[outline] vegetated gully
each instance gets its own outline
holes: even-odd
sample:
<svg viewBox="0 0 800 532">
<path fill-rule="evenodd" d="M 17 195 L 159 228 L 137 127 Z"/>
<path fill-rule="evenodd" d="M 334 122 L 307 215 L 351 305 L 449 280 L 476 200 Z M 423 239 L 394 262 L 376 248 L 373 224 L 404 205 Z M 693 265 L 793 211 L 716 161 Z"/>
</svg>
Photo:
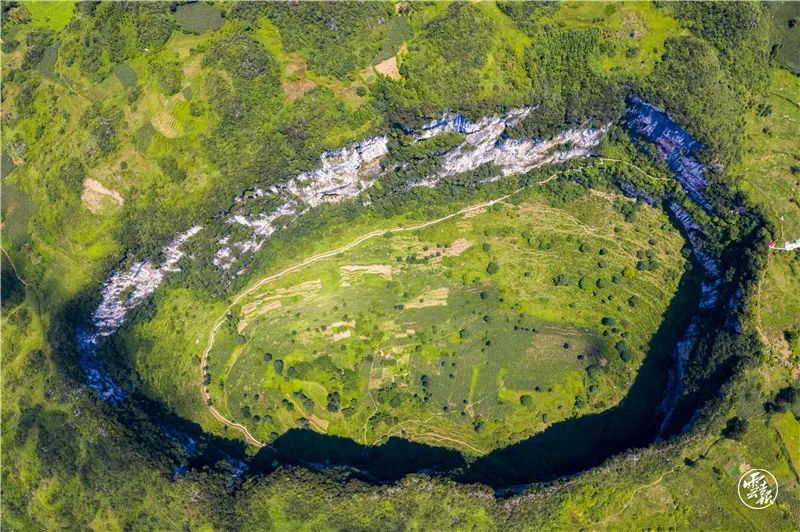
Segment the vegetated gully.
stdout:
<svg viewBox="0 0 800 532">
<path fill-rule="evenodd" d="M 247 460 L 241 440 L 235 441 L 206 434 L 195 424 L 166 413 L 166 408 L 147 397 L 137 397 L 139 404 L 151 405 L 156 424 L 163 427 L 165 439 L 179 443 L 190 463 L 200 464 L 226 456 L 238 477 L 245 468 L 239 458 L 246 459 L 252 471 L 268 473 L 280 465 L 300 465 L 314 469 L 343 466 L 362 479 L 378 482 L 394 481 L 410 473 L 438 473 L 462 481 L 483 483 L 498 489 L 512 487 L 571 475 L 600 464 L 615 454 L 646 445 L 671 434 L 668 422 L 680 394 L 684 362 L 695 340 L 699 312 L 718 307 L 719 269 L 714 259 L 705 254 L 698 243 L 701 230 L 688 213 L 672 200 L 666 199 L 673 219 L 687 237 L 694 251 L 694 259 L 701 267 L 685 274 L 650 345 L 650 349 L 626 397 L 616 406 L 604 412 L 563 421 L 521 442 L 495 451 L 469 462 L 457 451 L 421 444 L 394 437 L 377 446 L 363 446 L 349 439 L 294 428 Z M 655 146 L 687 193 L 701 208 L 710 209 L 703 195 L 705 169 L 694 155 L 700 145 L 667 114 L 634 97 L 630 99 L 622 124 L 633 137 Z M 98 356 L 98 341 L 112 333 L 110 327 L 105 334 L 73 330 L 87 383 L 101 398 L 113 405 L 126 400 L 126 392 L 115 383 Z M 179 245 L 198 231 L 193 227 L 166 250 L 166 265 L 157 270 L 145 264 L 157 277 L 156 285 L 167 272 L 174 270 L 180 256 Z M 452 131 L 472 127 L 459 115 L 453 115 Z M 650 203 L 653 199 L 626 185 L 622 191 Z M 199 439 L 205 439 L 206 446 L 197 446 Z M 176 475 L 186 469 L 179 465 Z M 442 130 L 442 120 L 434 128 Z"/>
</svg>

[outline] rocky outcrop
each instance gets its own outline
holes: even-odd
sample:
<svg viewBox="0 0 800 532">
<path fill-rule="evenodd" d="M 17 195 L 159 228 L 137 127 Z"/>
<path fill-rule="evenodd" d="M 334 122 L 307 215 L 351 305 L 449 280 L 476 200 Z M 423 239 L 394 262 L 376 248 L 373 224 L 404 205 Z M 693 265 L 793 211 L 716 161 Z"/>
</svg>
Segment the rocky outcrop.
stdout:
<svg viewBox="0 0 800 532">
<path fill-rule="evenodd" d="M 213 263 L 220 268 L 228 270 L 245 254 L 258 251 L 266 240 L 277 228 L 276 222 L 298 216 L 319 205 L 355 198 L 370 187 L 381 172 L 380 159 L 388 153 L 388 138 L 374 137 L 342 149 L 321 154 L 319 167 L 312 171 L 302 173 L 285 185 L 272 187 L 266 191 L 258 189 L 246 197 L 240 198 L 238 211 L 246 211 L 248 199 L 273 196 L 281 206 L 272 211 L 254 216 L 250 214 L 233 214 L 228 221 L 251 228 L 253 232 L 250 238 L 237 242 L 221 239 Z M 442 156 L 442 168 L 440 172 L 417 180 L 413 186 L 435 186 L 442 178 L 475 169 L 488 162 L 501 166 L 504 175 L 523 173 L 538 166 L 590 155 L 592 150 L 599 142 L 605 130 L 592 128 L 570 130 L 544 141 L 532 139 L 510 139 L 506 137 L 506 130 L 524 118 L 533 108 L 528 107 L 514 110 L 503 116 L 490 116 L 473 123 L 459 114 L 450 114 L 417 130 L 407 130 L 417 142 L 445 132 L 465 133 L 466 139 L 462 145 Z"/>
<path fill-rule="evenodd" d="M 691 200 L 708 212 L 714 212 L 704 194 L 707 183 L 705 176 L 706 168 L 694 154 L 703 147 L 666 113 L 636 97 L 628 99 L 628 107 L 622 122 L 634 139 L 640 139 L 652 144 L 667 163 L 673 174 Z M 718 260 L 705 250 L 703 229 L 686 209 L 675 199 L 668 199 L 667 206 L 686 235 L 695 257 L 702 267 L 705 275 L 701 287 L 700 309 L 706 311 L 718 308 L 722 283 L 721 271 Z M 667 386 L 660 406 L 664 417 L 659 430 L 659 438 L 670 428 L 675 410 L 683 394 L 686 362 L 695 346 L 701 323 L 700 314 L 693 317 L 687 330 L 673 350 L 673 361 L 668 377 Z M 636 196 L 637 192 L 629 184 L 626 194 Z M 728 305 L 729 309 L 739 303 L 735 296 Z M 739 323 L 730 323 L 736 331 Z M 682 430 L 686 430 L 691 426 L 691 422 Z"/>
<path fill-rule="evenodd" d="M 167 273 L 179 271 L 177 264 L 183 254 L 180 248 L 183 243 L 201 230 L 202 226 L 194 226 L 177 237 L 166 247 L 162 250 L 163 260 L 160 266 L 155 267 L 147 260 L 135 263 L 126 270 L 116 272 L 104 283 L 101 302 L 94 314 L 93 321 L 98 336 L 106 336 L 114 333 L 123 322 L 127 312 L 141 303 L 158 288 Z"/>
<path fill-rule="evenodd" d="M 338 150 L 322 153 L 317 168 L 298 175 L 287 183 L 265 189 L 256 189 L 238 198 L 226 222 L 248 228 L 251 236 L 234 240 L 228 235 L 218 240 L 218 248 L 212 261 L 216 267 L 228 270 L 243 257 L 257 252 L 271 235 L 286 222 L 324 203 L 332 203 L 355 198 L 370 187 L 381 172 L 380 159 L 388 153 L 388 139 L 384 135 L 367 139 Z M 605 130 L 592 128 L 568 130 L 548 140 L 508 139 L 505 131 L 527 116 L 534 107 L 526 107 L 510 111 L 504 116 L 490 116 L 473 123 L 459 114 L 450 114 L 423 127 L 418 131 L 408 130 L 417 142 L 450 131 L 465 134 L 466 140 L 461 146 L 442 156 L 441 171 L 414 184 L 418 186 L 434 186 L 440 179 L 490 163 L 500 166 L 504 175 L 522 173 L 541 165 L 590 155 L 593 147 L 597 145 Z M 125 396 L 103 369 L 96 355 L 97 339 L 114 333 L 124 321 L 128 312 L 140 304 L 158 288 L 167 273 L 178 271 L 178 263 L 182 256 L 181 245 L 201 230 L 201 226 L 195 226 L 179 236 L 162 251 L 163 261 L 158 268 L 148 261 L 137 262 L 127 269 L 115 272 L 103 285 L 101 301 L 93 317 L 95 331 L 80 338 L 89 385 L 111 400 Z M 272 204 L 278 206 L 266 212 L 253 214 L 252 203 L 272 197 Z"/>
<path fill-rule="evenodd" d="M 628 98 L 628 107 L 622 121 L 623 124 L 633 136 L 654 144 L 658 152 L 662 155 L 677 179 L 690 197 L 708 212 L 714 211 L 703 194 L 708 182 L 705 177 L 705 167 L 694 154 L 703 146 L 665 112 L 645 102 L 636 96 Z"/>
</svg>

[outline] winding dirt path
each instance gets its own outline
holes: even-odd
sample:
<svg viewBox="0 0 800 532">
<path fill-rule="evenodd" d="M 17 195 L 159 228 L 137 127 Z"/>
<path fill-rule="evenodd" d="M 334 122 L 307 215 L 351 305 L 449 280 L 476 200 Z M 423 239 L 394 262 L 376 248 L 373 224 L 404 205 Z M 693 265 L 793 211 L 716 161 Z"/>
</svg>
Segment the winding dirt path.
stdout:
<svg viewBox="0 0 800 532">
<path fill-rule="evenodd" d="M 399 227 L 371 231 L 361 236 L 349 243 L 338 248 L 309 257 L 302 261 L 279 272 L 263 278 L 245 291 L 239 293 L 213 325 L 207 346 L 201 355 L 200 368 L 200 385 L 203 399 L 213 417 L 226 426 L 235 429 L 243 434 L 248 443 L 260 448 L 266 445 L 255 438 L 246 427 L 223 416 L 211 403 L 211 397 L 207 387 L 204 383 L 205 373 L 204 369 L 207 364 L 209 354 L 214 344 L 216 336 L 233 307 L 240 301 L 264 285 L 311 264 L 343 253 L 366 241 L 383 235 L 388 232 L 396 233 L 416 231 L 474 211 L 494 205 L 523 190 L 521 188 L 499 198 L 466 207 L 454 213 L 433 220 L 407 227 Z M 537 183 L 537 185 L 553 179 L 555 174 L 543 182 Z"/>
<path fill-rule="evenodd" d="M 671 179 L 669 178 L 652 176 L 640 167 L 630 162 L 619 159 L 613 158 L 608 158 L 598 157 L 597 160 L 601 162 L 609 162 L 620 163 L 630 167 L 636 170 L 645 176 L 653 180 L 662 181 L 668 181 Z"/>
</svg>

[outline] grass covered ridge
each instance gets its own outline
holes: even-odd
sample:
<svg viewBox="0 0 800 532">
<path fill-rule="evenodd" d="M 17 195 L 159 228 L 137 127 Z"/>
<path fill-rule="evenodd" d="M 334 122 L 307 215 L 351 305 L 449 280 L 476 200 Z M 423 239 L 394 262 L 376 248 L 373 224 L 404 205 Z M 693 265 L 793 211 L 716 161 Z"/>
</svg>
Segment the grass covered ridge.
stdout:
<svg viewBox="0 0 800 532">
<path fill-rule="evenodd" d="M 619 196 L 598 192 L 557 208 L 535 194 L 446 221 L 412 233 L 385 234 L 336 257 L 317 262 L 266 285 L 239 302 L 217 337 L 209 358 L 209 390 L 215 407 L 224 415 L 248 426 L 257 438 L 268 441 L 292 427 L 307 426 L 370 444 L 394 434 L 479 454 L 537 432 L 560 419 L 610 408 L 623 396 L 683 270 L 682 240 L 659 211 L 643 206 L 629 222 L 621 211 L 630 202 Z M 198 307 L 173 291 L 171 308 L 135 328 L 127 343 L 148 379 L 177 405 L 195 404 L 193 416 L 204 416 L 197 403 L 166 392 L 177 387 L 199 397 L 195 356 L 185 359 L 188 366 L 176 373 L 174 362 L 159 372 L 153 354 L 170 345 L 196 345 L 188 335 L 204 344 L 210 319 L 198 316 Z M 169 382 L 179 376 L 190 378 L 190 383 Z M 335 248 L 320 241 L 321 250 Z"/>
</svg>

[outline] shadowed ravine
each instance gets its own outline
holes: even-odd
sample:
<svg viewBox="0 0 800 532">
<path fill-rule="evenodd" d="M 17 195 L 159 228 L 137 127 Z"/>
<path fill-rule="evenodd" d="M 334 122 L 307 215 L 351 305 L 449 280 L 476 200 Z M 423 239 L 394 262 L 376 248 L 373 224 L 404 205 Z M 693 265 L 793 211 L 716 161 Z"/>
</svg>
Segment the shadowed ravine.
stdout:
<svg viewBox="0 0 800 532">
<path fill-rule="evenodd" d="M 556 423 L 541 433 L 471 461 L 457 451 L 394 438 L 375 446 L 365 446 L 347 438 L 325 435 L 308 430 L 290 430 L 248 460 L 243 441 L 217 437 L 206 434 L 194 423 L 165 412 L 166 406 L 134 392 L 129 401 L 158 424 L 169 439 L 180 444 L 191 466 L 204 465 L 225 457 L 237 471 L 234 461 L 246 459 L 251 472 L 268 473 L 283 463 L 317 469 L 335 466 L 351 468 L 357 476 L 372 482 L 390 482 L 414 472 L 438 473 L 461 482 L 480 482 L 497 489 L 550 480 L 577 473 L 600 464 L 618 453 L 647 445 L 670 433 L 658 432 L 666 414 L 662 406 L 663 399 L 676 393 L 668 382 L 669 374 L 676 374 L 675 345 L 686 335 L 689 324 L 699 311 L 701 296 L 708 290 L 701 290 L 701 282 L 709 280 L 709 272 L 692 241 L 695 252 L 694 268 L 684 275 L 658 330 L 650 341 L 648 352 L 625 398 L 617 405 L 603 412 L 569 419 Z M 626 118 L 629 128 L 649 142 L 659 140 L 650 136 L 667 132 L 670 138 L 683 130 L 666 115 L 632 100 Z M 688 182 L 680 176 L 686 173 L 686 165 L 679 164 L 685 154 L 661 153 L 669 161 L 676 176 L 693 199 L 703 198 L 700 178 Z M 100 365 L 86 365 L 86 359 L 99 360 L 96 342 L 79 341 L 77 347 L 91 387 L 93 374 L 107 375 Z M 686 234 L 691 228 L 673 216 L 673 222 Z M 191 451 L 180 442 L 181 438 L 192 440 Z M 124 396 L 114 397 L 110 404 L 123 402 Z M 697 175 L 697 165 L 691 165 L 692 177 Z M 651 127 L 663 123 L 671 127 L 666 129 Z M 193 445 L 196 440 L 203 441 L 200 446 Z M 691 154 L 692 144 L 685 153 Z"/>
<path fill-rule="evenodd" d="M 534 482 L 545 481 L 576 473 L 599 464 L 617 453 L 649 444 L 655 439 L 662 416 L 658 407 L 664 390 L 673 347 L 686 328 L 697 307 L 700 281 L 699 269 L 694 269 L 684 276 L 665 314 L 664 321 L 651 340 L 649 351 L 626 397 L 616 406 L 604 412 L 565 420 L 523 441 L 494 451 L 468 464 L 460 453 L 392 437 L 378 446 L 365 446 L 347 438 L 325 435 L 309 430 L 290 430 L 259 452 L 258 459 L 268 462 L 275 459 L 283 463 L 308 466 L 314 468 L 342 465 L 359 469 L 365 478 L 377 481 L 392 481 L 412 472 L 439 472 L 462 482 L 480 482 L 496 489 Z"/>
</svg>

